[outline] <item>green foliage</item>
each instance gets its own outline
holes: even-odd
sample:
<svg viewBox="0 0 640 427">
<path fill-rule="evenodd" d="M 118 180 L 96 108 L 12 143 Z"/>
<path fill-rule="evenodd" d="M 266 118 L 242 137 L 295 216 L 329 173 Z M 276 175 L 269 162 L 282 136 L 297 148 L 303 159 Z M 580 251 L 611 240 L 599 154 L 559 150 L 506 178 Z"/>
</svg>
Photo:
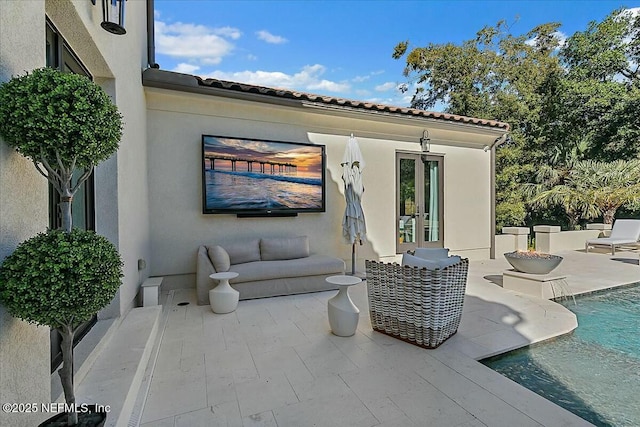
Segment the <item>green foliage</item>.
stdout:
<svg viewBox="0 0 640 427">
<path fill-rule="evenodd" d="M 561 44 L 558 35 L 559 23 L 541 24 L 522 35 L 513 35 L 505 21 L 480 29 L 475 38 L 458 44 L 446 43 L 410 48 L 407 40 L 397 45 L 392 56 L 397 59 L 404 57 L 406 61 L 404 74 L 416 87 L 412 100 L 412 107 L 428 109 L 443 102 L 448 113 L 502 121 L 511 124 L 509 139 L 496 150 L 496 215 L 498 230 L 504 225 L 517 225 L 540 218 L 574 227 L 584 220 L 585 210 L 565 195 L 562 203 L 567 215 L 548 204 L 530 203 L 522 187 L 528 183 L 543 184 L 536 177 L 540 165 L 550 165 L 566 174 L 577 162 L 588 159 L 603 162 L 640 158 L 640 66 L 640 17 L 621 9 L 614 11 L 601 22 L 591 22 L 585 31 L 576 33 Z M 557 183 L 546 180 L 546 190 Z M 640 203 L 629 201 L 627 206 L 636 206 Z"/>
<path fill-rule="evenodd" d="M 26 321 L 59 329 L 67 325 L 74 327 L 89 319 L 112 300 L 119 286 L 122 275 L 122 262 L 116 249 L 109 241 L 93 232 L 75 229 L 70 233 L 53 230 L 38 235 L 21 243 L 14 252 L 5 259 L 0 269 L 0 300 L 12 315 Z"/>
<path fill-rule="evenodd" d="M 106 93 L 97 85 L 84 76 L 61 72 L 51 68 L 42 68 L 14 78 L 0 86 L 0 134 L 7 143 L 23 155 L 37 162 L 46 162 L 55 170 L 60 160 L 67 168 L 90 169 L 98 163 L 106 159 L 117 150 L 122 131 L 122 117 Z"/>
<path fill-rule="evenodd" d="M 612 224 L 616 211 L 623 206 L 636 207 L 640 202 L 640 158 L 628 161 L 600 162 L 588 160 L 576 162 L 564 176 L 550 174 L 556 182 L 553 186 L 529 186 L 532 197 L 531 203 L 545 208 L 555 205 L 562 206 L 567 214 L 577 219 L 581 218 L 592 219 L 603 216 L 605 223 Z"/>
</svg>

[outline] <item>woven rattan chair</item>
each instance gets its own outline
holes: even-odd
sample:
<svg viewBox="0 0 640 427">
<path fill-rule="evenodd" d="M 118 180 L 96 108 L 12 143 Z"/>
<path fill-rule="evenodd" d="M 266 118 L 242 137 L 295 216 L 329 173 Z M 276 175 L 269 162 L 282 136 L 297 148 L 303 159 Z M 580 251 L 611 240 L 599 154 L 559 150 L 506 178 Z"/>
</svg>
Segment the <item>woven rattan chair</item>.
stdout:
<svg viewBox="0 0 640 427">
<path fill-rule="evenodd" d="M 425 348 L 436 348 L 450 337 L 456 333 L 461 319 L 468 272 L 468 259 L 462 259 L 457 263 L 445 268 L 432 270 L 366 260 L 367 288 L 371 323 L 374 330 Z"/>
</svg>

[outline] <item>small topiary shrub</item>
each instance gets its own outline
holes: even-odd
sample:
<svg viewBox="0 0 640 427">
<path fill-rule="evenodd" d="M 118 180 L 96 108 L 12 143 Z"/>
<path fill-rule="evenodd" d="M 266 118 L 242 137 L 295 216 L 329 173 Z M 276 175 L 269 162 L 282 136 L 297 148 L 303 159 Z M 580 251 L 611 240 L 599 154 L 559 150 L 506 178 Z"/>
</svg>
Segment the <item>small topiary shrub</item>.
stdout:
<svg viewBox="0 0 640 427">
<path fill-rule="evenodd" d="M 113 245 L 105 238 L 90 231 L 73 229 L 71 233 L 55 230 L 39 234 L 21 243 L 14 252 L 5 259 L 0 268 L 0 299 L 12 315 L 29 322 L 58 329 L 68 326 L 75 327 L 88 320 L 112 300 L 121 283 L 122 271 L 122 262 L 119 254 Z"/>
<path fill-rule="evenodd" d="M 70 232 L 54 230 L 39 234 L 21 243 L 13 253 L 6 258 L 0 267 L 0 301 L 13 316 L 35 324 L 49 326 L 59 331 L 62 338 L 63 367 L 58 370 L 64 391 L 66 403 L 72 407 L 75 403 L 73 376 L 73 340 L 76 329 L 80 324 L 89 319 L 112 300 L 120 285 L 123 276 L 121 258 L 115 247 L 105 238 L 90 231 L 74 229 Z M 77 425 L 78 413 L 72 410 L 68 415 L 68 425 Z"/>
<path fill-rule="evenodd" d="M 105 160 L 117 150 L 122 132 L 122 118 L 116 107 L 103 89 L 85 76 L 62 72 L 52 68 L 40 68 L 2 84 L 0 88 L 0 133 L 7 144 L 16 149 L 19 153 L 35 162 L 46 162 L 55 170 L 60 160 L 65 167 L 73 166 L 80 169 L 88 169 Z"/>
</svg>

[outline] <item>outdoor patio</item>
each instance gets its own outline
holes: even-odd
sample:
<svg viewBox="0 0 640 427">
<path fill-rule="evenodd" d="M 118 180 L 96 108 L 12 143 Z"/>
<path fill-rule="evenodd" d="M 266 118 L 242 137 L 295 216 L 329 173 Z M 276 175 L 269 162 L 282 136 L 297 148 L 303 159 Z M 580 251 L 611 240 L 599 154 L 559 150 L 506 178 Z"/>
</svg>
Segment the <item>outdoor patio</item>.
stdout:
<svg viewBox="0 0 640 427">
<path fill-rule="evenodd" d="M 163 293 L 163 314 L 158 337 L 134 411 L 143 426 L 523 426 L 581 426 L 590 424 L 483 366 L 476 360 L 566 333 L 575 327 L 575 316 L 561 305 L 501 289 L 501 273 L 510 266 L 501 259 L 471 262 L 463 319 L 458 333 L 436 350 L 425 350 L 373 331 L 369 323 L 365 283 L 352 287 L 350 294 L 361 312 L 356 336 L 342 338 L 331 334 L 327 317 L 327 301 L 335 292 L 242 301 L 235 312 L 223 315 L 214 314 L 209 307 L 195 305 L 195 290 L 176 290 Z M 582 292 L 640 281 L 639 251 L 621 251 L 615 255 L 572 251 L 560 254 L 566 258 L 558 270 L 567 276 L 567 281 L 573 292 Z M 189 301 L 185 307 L 176 304 Z"/>
</svg>

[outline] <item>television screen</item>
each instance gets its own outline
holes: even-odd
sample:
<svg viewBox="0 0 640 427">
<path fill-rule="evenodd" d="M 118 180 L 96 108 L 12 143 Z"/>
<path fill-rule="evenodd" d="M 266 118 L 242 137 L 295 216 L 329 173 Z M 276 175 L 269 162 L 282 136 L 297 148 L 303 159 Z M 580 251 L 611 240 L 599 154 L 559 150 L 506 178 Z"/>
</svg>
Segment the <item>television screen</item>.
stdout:
<svg viewBox="0 0 640 427">
<path fill-rule="evenodd" d="M 203 213 L 231 213 L 262 216 L 294 215 L 303 212 L 325 212 L 325 146 L 320 145 L 203 135 L 202 140 L 203 164 Z"/>
</svg>

